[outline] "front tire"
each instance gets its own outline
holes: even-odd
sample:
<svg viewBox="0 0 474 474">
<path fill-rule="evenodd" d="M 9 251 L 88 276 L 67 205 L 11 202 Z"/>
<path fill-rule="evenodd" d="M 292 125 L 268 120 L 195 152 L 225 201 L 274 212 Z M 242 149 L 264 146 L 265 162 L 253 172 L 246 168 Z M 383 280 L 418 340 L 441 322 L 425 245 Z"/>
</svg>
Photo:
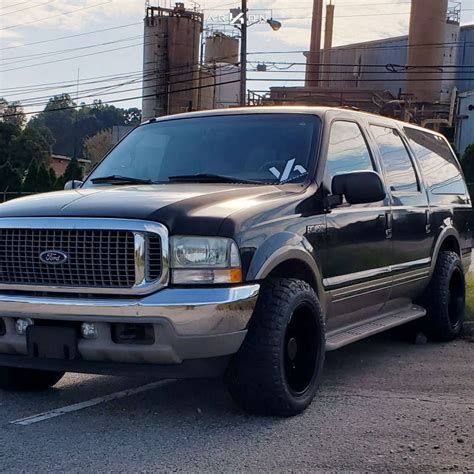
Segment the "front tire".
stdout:
<svg viewBox="0 0 474 474">
<path fill-rule="evenodd" d="M 237 354 L 232 359 L 226 374 L 225 380 L 232 397 L 244 410 L 254 414 L 284 416 L 293 416 L 305 410 L 314 398 L 321 379 L 325 353 L 324 321 L 319 301 L 313 289 L 305 282 L 299 280 L 282 278 L 269 280 L 263 284 L 245 341 Z"/>
<path fill-rule="evenodd" d="M 430 284 L 423 298 L 422 304 L 427 310 L 427 316 L 422 320 L 423 330 L 432 340 L 444 342 L 453 340 L 459 336 L 463 327 L 465 308 L 465 279 L 463 267 L 460 258 L 455 252 L 449 251 L 443 251 L 439 255 Z"/>
<path fill-rule="evenodd" d="M 63 376 L 64 372 L 47 371 L 21 368 L 0 366 L 0 389 L 15 391 L 42 391 L 50 388 L 56 384 Z"/>
</svg>

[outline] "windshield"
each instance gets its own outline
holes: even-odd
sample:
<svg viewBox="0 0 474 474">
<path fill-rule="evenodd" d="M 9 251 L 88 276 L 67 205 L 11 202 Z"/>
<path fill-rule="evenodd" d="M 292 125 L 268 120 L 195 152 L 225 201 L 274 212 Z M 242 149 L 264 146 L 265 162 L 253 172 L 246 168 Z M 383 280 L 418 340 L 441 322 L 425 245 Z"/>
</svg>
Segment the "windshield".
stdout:
<svg viewBox="0 0 474 474">
<path fill-rule="evenodd" d="M 270 184 L 299 183 L 305 181 L 310 169 L 320 126 L 320 120 L 316 115 L 280 114 L 253 114 L 197 117 L 155 122 L 138 127 L 114 149 L 89 177 L 87 183 L 98 183 L 128 184 L 137 181 L 159 183 L 187 181 L 266 183 Z"/>
</svg>

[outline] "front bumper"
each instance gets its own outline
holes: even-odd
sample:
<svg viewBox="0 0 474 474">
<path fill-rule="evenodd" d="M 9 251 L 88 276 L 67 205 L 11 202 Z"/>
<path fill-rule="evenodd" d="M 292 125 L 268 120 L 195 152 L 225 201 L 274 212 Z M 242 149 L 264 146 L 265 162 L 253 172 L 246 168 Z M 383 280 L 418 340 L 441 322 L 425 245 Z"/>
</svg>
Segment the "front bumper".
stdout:
<svg viewBox="0 0 474 474">
<path fill-rule="evenodd" d="M 5 322 L 6 334 L 0 337 L 0 364 L 20 366 L 19 355 L 24 367 L 28 354 L 26 336 L 15 334 L 15 318 L 29 318 L 59 325 L 63 322 L 93 322 L 97 329 L 99 337 L 91 340 L 79 338 L 78 348 L 81 364 L 71 360 L 70 371 L 77 371 L 73 368 L 90 361 L 92 366 L 96 363 L 109 363 L 138 364 L 181 364 L 185 361 L 224 357 L 237 352 L 247 333 L 247 327 L 258 297 L 259 285 L 252 284 L 243 286 L 211 288 L 166 289 L 145 297 L 116 299 L 98 298 L 77 298 L 66 296 L 41 297 L 26 295 L 0 294 L 0 316 Z M 111 327 L 115 323 L 144 323 L 154 325 L 155 341 L 152 345 L 118 344 L 112 340 Z M 52 368 L 59 363 L 55 360 L 42 360 L 40 365 Z M 7 355 L 16 356 L 18 362 L 5 363 Z"/>
</svg>

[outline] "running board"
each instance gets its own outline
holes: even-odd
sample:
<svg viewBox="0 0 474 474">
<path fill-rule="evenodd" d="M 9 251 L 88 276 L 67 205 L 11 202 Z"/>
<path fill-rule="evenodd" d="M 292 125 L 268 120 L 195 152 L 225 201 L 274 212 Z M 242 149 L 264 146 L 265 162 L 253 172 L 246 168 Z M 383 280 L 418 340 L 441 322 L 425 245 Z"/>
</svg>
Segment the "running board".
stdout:
<svg viewBox="0 0 474 474">
<path fill-rule="evenodd" d="M 419 306 L 414 305 L 402 312 L 389 314 L 382 317 L 361 323 L 342 330 L 338 330 L 334 332 L 327 334 L 326 343 L 326 351 L 332 351 L 349 344 L 371 336 L 397 326 L 399 326 L 414 320 L 421 318 L 426 315 L 426 310 Z"/>
</svg>

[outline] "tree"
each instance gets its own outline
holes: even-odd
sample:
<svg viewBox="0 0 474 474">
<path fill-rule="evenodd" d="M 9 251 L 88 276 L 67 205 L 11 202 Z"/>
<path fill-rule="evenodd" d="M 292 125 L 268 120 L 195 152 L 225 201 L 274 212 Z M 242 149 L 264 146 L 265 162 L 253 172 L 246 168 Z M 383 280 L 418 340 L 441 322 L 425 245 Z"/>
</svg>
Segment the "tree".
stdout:
<svg viewBox="0 0 474 474">
<path fill-rule="evenodd" d="M 51 134 L 46 129 L 35 129 L 27 128 L 22 131 L 20 135 L 15 136 L 11 141 L 9 149 L 9 160 L 14 168 L 22 170 L 27 169 L 33 159 L 38 164 L 44 163 L 47 164 L 51 153 Z"/>
<path fill-rule="evenodd" d="M 462 156 L 461 163 L 466 180 L 469 183 L 474 183 L 474 143 L 469 145 Z"/>
<path fill-rule="evenodd" d="M 10 148 L 12 140 L 16 137 L 21 134 L 21 129 L 17 126 L 10 123 L 0 122 L 0 165 L 2 165 L 9 161 L 10 157 Z"/>
<path fill-rule="evenodd" d="M 20 102 L 16 101 L 10 103 L 1 97 L 0 102 L 0 118 L 2 122 L 10 124 L 22 129 L 26 122 L 26 116 Z"/>
<path fill-rule="evenodd" d="M 23 183 L 23 191 L 30 192 L 36 192 L 37 190 L 38 167 L 36 161 L 32 160 L 25 174 L 25 179 Z"/>
<path fill-rule="evenodd" d="M 90 160 L 93 166 L 94 165 L 99 162 L 112 147 L 112 133 L 111 129 L 107 129 L 97 133 L 93 136 L 86 139 L 84 144 L 85 150 L 85 154 L 86 158 Z"/>
<path fill-rule="evenodd" d="M 82 180 L 83 178 L 83 174 L 82 169 L 76 159 L 72 159 L 69 164 L 65 171 L 63 178 L 64 183 L 65 183 L 72 180 Z"/>
<path fill-rule="evenodd" d="M 141 111 L 136 108 L 123 109 L 97 101 L 91 106 L 83 104 L 77 106 L 68 94 L 61 94 L 50 99 L 44 111 L 40 113 L 29 121 L 28 126 L 32 128 L 45 127 L 49 128 L 55 140 L 53 148 L 54 153 L 79 159 L 84 157 L 86 151 L 84 146 L 87 139 L 104 130 L 112 128 L 113 126 L 138 125 L 141 120 Z"/>
<path fill-rule="evenodd" d="M 48 192 L 53 190 L 53 184 L 51 181 L 51 176 L 48 169 L 42 162 L 37 169 L 37 175 L 36 192 Z"/>
<path fill-rule="evenodd" d="M 136 108 L 131 108 L 124 110 L 124 125 L 134 125 L 138 126 L 141 123 L 142 119 L 142 112 L 140 109 Z"/>
<path fill-rule="evenodd" d="M 0 192 L 19 192 L 21 189 L 21 177 L 17 170 L 16 171 L 8 161 L 4 165 L 0 166 Z"/>
<path fill-rule="evenodd" d="M 34 129 L 43 128 L 49 129 L 51 134 L 55 141 L 53 147 L 53 151 L 58 154 L 69 156 L 73 156 L 74 150 L 74 128 L 76 111 L 74 109 L 75 105 L 71 98 L 68 94 L 61 94 L 50 99 L 43 112 L 40 113 L 31 119 L 28 124 L 28 128 Z"/>
</svg>

